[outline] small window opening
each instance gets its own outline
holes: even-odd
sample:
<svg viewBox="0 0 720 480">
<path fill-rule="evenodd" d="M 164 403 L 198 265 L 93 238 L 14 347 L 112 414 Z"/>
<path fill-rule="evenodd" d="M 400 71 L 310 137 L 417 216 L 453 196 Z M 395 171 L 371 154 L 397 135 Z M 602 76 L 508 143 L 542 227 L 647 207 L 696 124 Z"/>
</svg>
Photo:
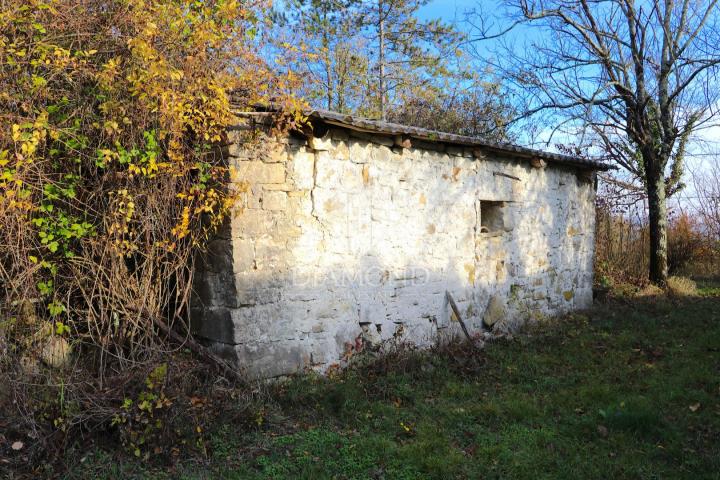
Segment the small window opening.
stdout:
<svg viewBox="0 0 720 480">
<path fill-rule="evenodd" d="M 504 212 L 504 202 L 492 201 L 480 201 L 480 233 L 496 233 L 504 231 L 504 220 L 503 216 Z"/>
</svg>

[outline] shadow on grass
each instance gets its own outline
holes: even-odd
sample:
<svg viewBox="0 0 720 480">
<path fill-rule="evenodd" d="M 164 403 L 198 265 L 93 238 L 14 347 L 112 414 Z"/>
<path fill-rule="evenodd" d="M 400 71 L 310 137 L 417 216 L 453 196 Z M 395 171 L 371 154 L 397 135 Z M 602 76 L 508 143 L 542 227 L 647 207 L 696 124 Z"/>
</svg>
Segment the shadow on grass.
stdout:
<svg viewBox="0 0 720 480">
<path fill-rule="evenodd" d="M 97 452 L 71 472 L 70 478 L 117 478 L 227 478 L 231 479 L 298 478 L 406 479 L 439 478 L 717 478 L 720 459 L 720 298 L 710 292 L 701 297 L 674 300 L 663 297 L 625 298 L 600 305 L 583 314 L 574 314 L 529 328 L 513 338 L 490 343 L 479 353 L 463 343 L 424 353 L 408 348 L 377 358 L 364 358 L 347 370 L 327 377 L 310 374 L 273 386 L 273 400 L 264 407 L 255 428 L 243 428 L 221 421 L 209 431 L 207 458 L 179 460 L 172 470 L 151 467 L 129 458 Z M 105 469 L 111 461 L 119 464 Z"/>
</svg>

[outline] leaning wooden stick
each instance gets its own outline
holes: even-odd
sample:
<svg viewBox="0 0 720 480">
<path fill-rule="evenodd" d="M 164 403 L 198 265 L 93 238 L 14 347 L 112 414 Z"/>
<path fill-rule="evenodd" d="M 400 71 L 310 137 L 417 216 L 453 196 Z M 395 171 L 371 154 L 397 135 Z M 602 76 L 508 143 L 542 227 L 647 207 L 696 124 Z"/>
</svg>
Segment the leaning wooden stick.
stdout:
<svg viewBox="0 0 720 480">
<path fill-rule="evenodd" d="M 459 310 L 452 296 L 449 291 L 446 291 L 446 297 L 448 301 L 455 316 L 460 324 L 462 330 L 468 341 L 475 349 L 479 349 L 475 343 L 470 335 L 466 326 L 462 318 Z"/>
</svg>

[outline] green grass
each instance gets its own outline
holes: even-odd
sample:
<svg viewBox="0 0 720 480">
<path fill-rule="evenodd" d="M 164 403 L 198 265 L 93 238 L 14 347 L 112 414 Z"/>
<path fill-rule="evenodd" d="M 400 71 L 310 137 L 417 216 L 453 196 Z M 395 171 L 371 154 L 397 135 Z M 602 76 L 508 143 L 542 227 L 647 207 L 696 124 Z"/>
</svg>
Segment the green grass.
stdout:
<svg viewBox="0 0 720 480">
<path fill-rule="evenodd" d="M 698 294 L 705 297 L 720 296 L 720 283 L 713 279 L 699 279 L 696 281 L 698 288 Z"/>
<path fill-rule="evenodd" d="M 145 466 L 137 460 L 97 450 L 70 471 L 69 478 L 308 479 L 533 478 L 720 479 L 720 288 L 702 283 L 701 298 L 674 303 L 667 300 L 634 300 L 595 308 L 585 316 L 576 315 L 487 347 L 480 355 L 459 351 L 430 354 L 409 353 L 387 362 L 358 367 L 333 379 L 310 376 L 289 381 L 277 390 L 274 404 L 268 404 L 264 425 L 253 430 L 220 423 L 210 435 L 206 460 L 186 459 L 170 468 Z"/>
</svg>

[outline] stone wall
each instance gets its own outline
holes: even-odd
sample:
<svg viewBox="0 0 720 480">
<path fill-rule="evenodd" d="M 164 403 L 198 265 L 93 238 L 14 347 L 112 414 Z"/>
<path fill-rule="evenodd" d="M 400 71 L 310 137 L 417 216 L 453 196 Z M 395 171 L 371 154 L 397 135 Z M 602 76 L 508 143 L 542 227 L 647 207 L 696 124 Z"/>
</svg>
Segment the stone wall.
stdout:
<svg viewBox="0 0 720 480">
<path fill-rule="evenodd" d="M 487 156 L 476 159 L 468 148 L 413 142 L 412 148 L 393 148 L 393 139 L 337 129 L 313 143 L 291 137 L 266 141 L 270 148 L 260 155 L 239 149 L 237 137 L 231 150 L 235 183 L 250 182 L 236 213 L 214 240 L 199 267 L 192 313 L 194 327 L 217 351 L 233 359 L 256 376 L 273 377 L 312 367 L 322 370 L 355 352 L 365 342 L 377 342 L 395 337 L 426 346 L 454 328 L 445 294 L 450 291 L 460 308 L 469 329 L 475 333 L 493 323 L 495 328 L 512 328 L 516 323 L 591 305 L 594 222 L 594 185 L 588 174 L 550 162 L 546 168 L 533 168 L 528 160 Z"/>
</svg>

